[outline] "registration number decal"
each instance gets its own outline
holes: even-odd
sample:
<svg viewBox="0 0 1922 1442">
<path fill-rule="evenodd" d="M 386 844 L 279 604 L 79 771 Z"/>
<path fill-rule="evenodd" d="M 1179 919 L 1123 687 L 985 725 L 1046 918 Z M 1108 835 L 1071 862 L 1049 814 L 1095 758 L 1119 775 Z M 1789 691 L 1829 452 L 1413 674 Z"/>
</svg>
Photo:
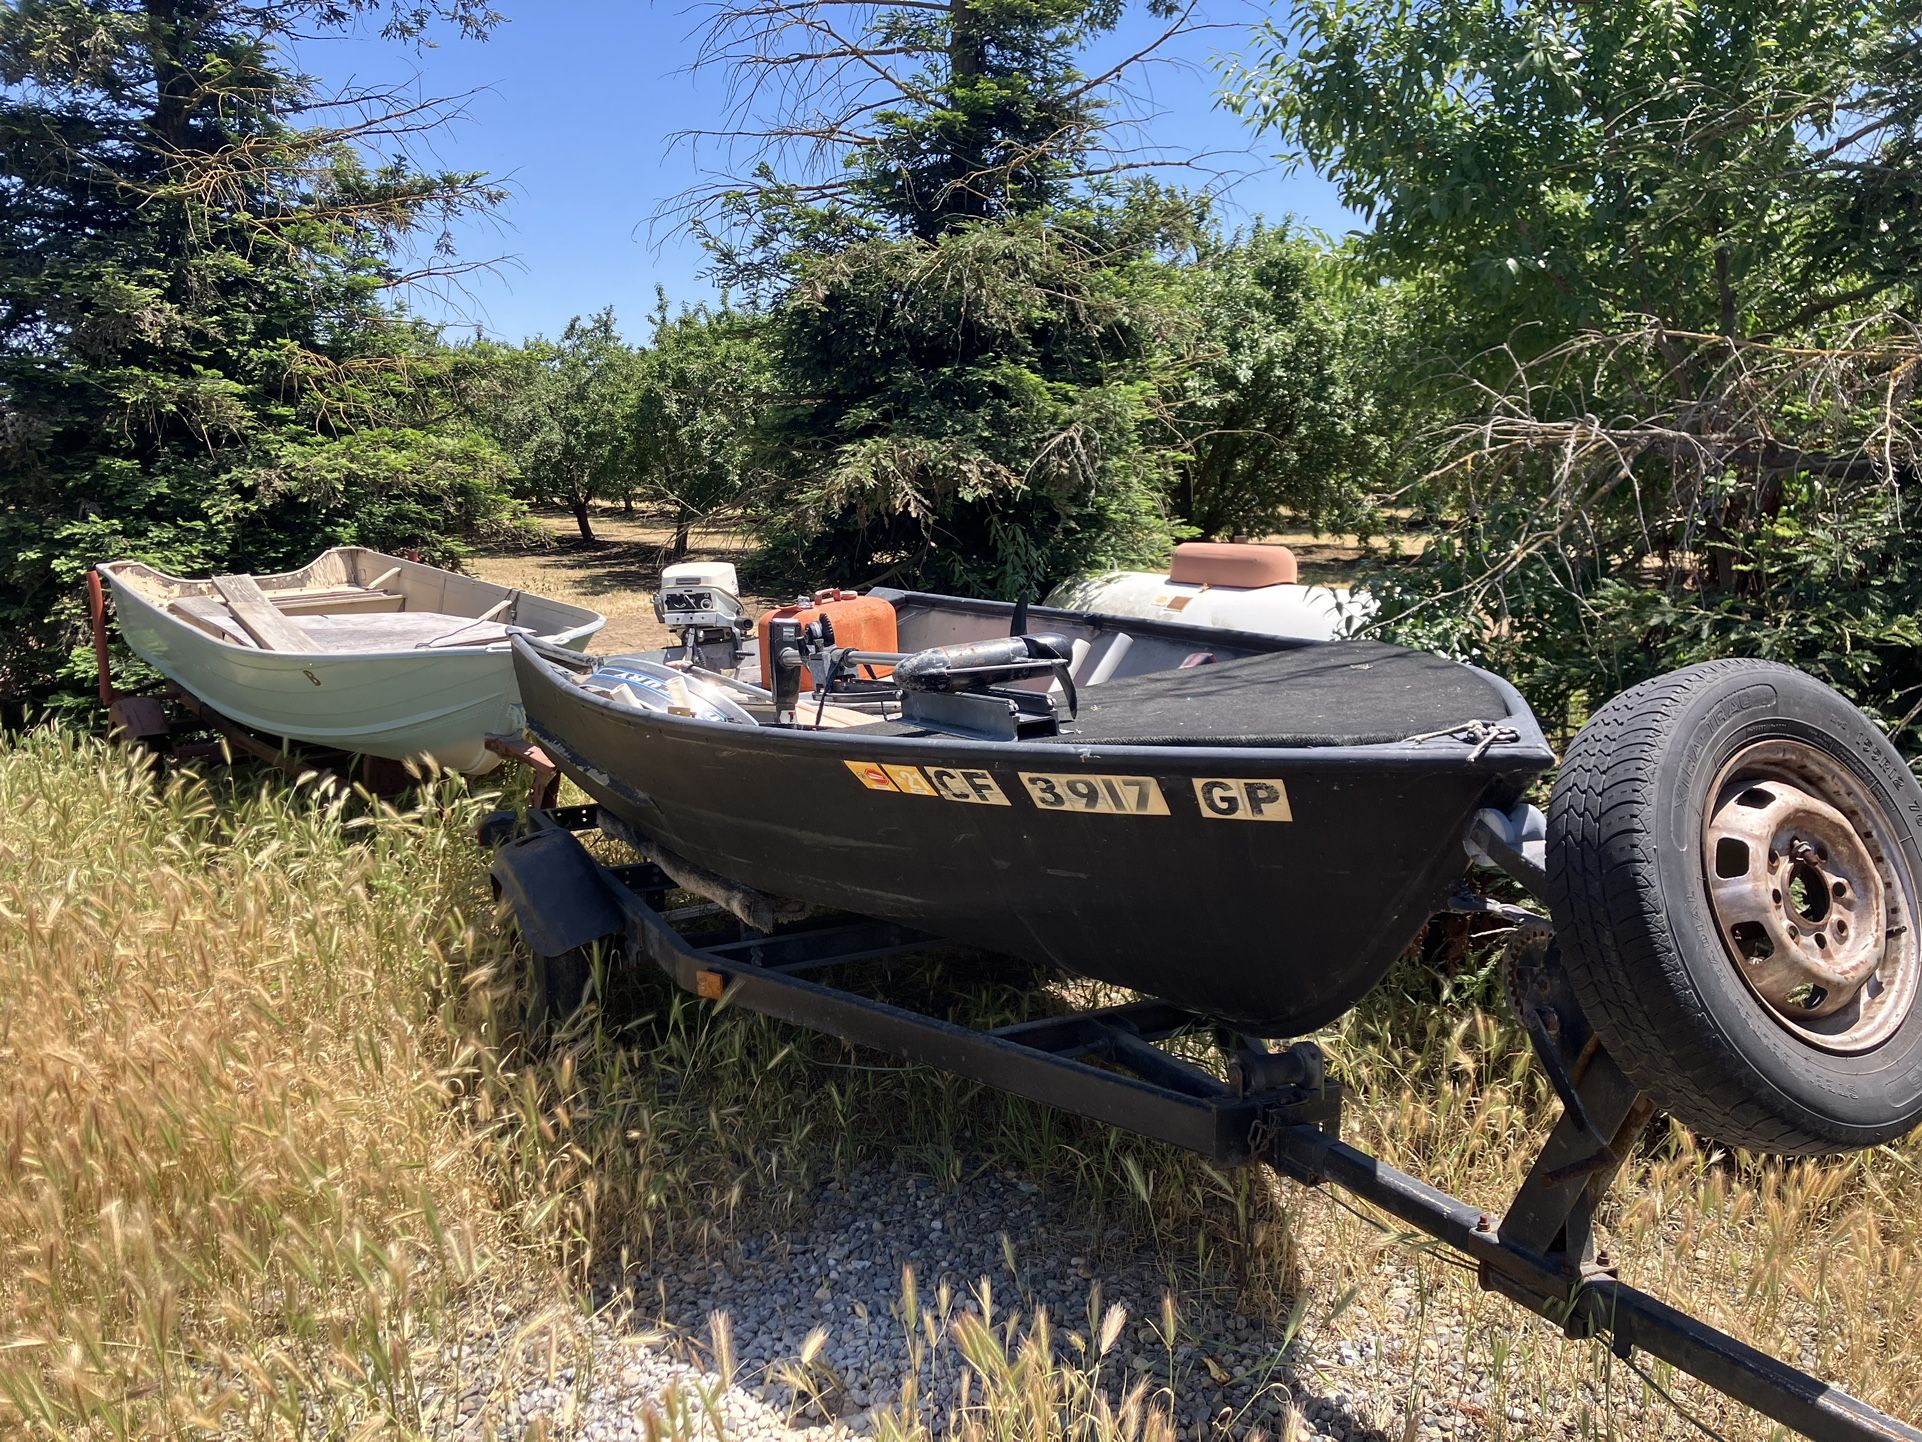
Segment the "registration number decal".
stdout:
<svg viewBox="0 0 1922 1442">
<path fill-rule="evenodd" d="M 1169 810 L 1164 796 L 1153 777 L 1128 775 L 1034 773 L 1021 772 L 1019 777 L 1037 808 L 1048 811 L 1064 811 L 1095 814 L 1168 815 Z"/>
<path fill-rule="evenodd" d="M 943 799 L 964 803 L 1007 806 L 1011 804 L 988 770 L 931 766 L 922 768 L 928 780 Z"/>
<path fill-rule="evenodd" d="M 1281 779 L 1211 778 L 1195 778 L 1193 782 L 1196 797 L 1202 816 L 1207 819 L 1222 819 L 1289 822 L 1293 820 L 1285 785 Z"/>
<path fill-rule="evenodd" d="M 883 769 L 899 791 L 909 795 L 934 796 L 939 794 L 927 778 L 918 767 L 905 765 L 884 765 Z"/>
<path fill-rule="evenodd" d="M 843 764 L 869 789 L 923 797 L 934 797 L 960 803 L 1006 806 L 1011 804 L 989 771 L 976 768 L 923 767 L 848 760 Z"/>
</svg>

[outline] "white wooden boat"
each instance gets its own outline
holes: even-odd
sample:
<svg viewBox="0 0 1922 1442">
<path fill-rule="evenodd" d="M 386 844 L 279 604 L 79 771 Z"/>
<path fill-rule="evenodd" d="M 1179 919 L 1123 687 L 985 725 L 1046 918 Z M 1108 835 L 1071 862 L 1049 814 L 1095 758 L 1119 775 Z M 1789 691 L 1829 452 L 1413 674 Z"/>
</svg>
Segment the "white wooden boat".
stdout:
<svg viewBox="0 0 1922 1442">
<path fill-rule="evenodd" d="M 578 649 L 606 620 L 588 609 L 359 547 L 340 547 L 287 574 L 184 579 L 126 559 L 98 567 L 114 595 L 119 626 L 129 648 L 173 683 L 235 722 L 272 737 L 396 760 L 427 759 L 447 768 L 478 775 L 498 763 L 483 739 L 519 730 L 518 695 L 507 639 L 516 633 Z"/>
</svg>

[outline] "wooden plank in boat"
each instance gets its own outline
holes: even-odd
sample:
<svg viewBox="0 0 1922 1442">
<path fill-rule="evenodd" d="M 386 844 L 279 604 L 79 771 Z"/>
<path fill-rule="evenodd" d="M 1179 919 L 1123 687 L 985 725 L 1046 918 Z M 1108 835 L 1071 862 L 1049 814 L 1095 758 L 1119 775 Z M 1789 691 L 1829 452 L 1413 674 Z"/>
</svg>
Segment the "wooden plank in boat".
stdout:
<svg viewBox="0 0 1922 1442">
<path fill-rule="evenodd" d="M 253 639 L 224 604 L 210 597 L 190 596 L 176 599 L 167 604 L 169 611 L 185 618 L 201 629 L 218 638 L 246 646 L 254 646 Z"/>
<path fill-rule="evenodd" d="M 319 649 L 308 635 L 276 609 L 253 576 L 247 575 L 215 577 L 212 583 L 236 618 L 264 649 L 283 652 L 309 652 Z"/>
<path fill-rule="evenodd" d="M 282 614 L 295 616 L 337 614 L 358 614 L 401 611 L 405 598 L 398 593 L 354 588 L 343 588 L 335 591 L 308 593 L 269 593 L 269 599 Z"/>
<path fill-rule="evenodd" d="M 818 721 L 816 704 L 804 697 L 797 711 L 797 721 L 804 726 L 820 729 L 836 729 L 877 724 L 883 717 L 853 708 L 831 704 L 819 709 Z"/>
<path fill-rule="evenodd" d="M 368 588 L 350 584 L 301 587 L 276 587 L 270 591 L 263 587 L 263 593 L 276 604 L 299 600 L 308 600 L 349 597 L 364 593 Z"/>
</svg>

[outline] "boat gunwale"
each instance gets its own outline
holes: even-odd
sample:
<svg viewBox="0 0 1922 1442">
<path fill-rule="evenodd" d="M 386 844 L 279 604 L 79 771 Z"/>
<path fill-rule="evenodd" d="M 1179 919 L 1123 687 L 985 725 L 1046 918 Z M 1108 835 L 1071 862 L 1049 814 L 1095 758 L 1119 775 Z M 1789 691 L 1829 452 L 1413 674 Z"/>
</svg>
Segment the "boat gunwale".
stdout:
<svg viewBox="0 0 1922 1442">
<path fill-rule="evenodd" d="M 699 734 L 740 741 L 749 735 L 777 750 L 866 750 L 906 758 L 956 754 L 1014 759 L 1041 769 L 1057 769 L 1065 758 L 1079 762 L 1124 758 L 1179 771 L 1201 762 L 1245 765 L 1257 759 L 1287 758 L 1296 764 L 1416 771 L 1463 765 L 1493 777 L 1551 769 L 1557 761 L 1526 701 L 1504 677 L 1458 662 L 1490 683 L 1509 709 L 1498 725 L 1513 726 L 1519 739 L 1492 743 L 1442 736 L 1419 742 L 1408 740 L 1327 746 L 1171 745 L 1133 746 L 1111 742 L 1036 742 L 989 740 L 947 735 L 924 737 L 876 734 L 842 728 L 820 730 L 736 723 L 633 709 L 567 682 L 557 662 L 525 637 L 510 637 L 510 648 L 537 664 L 544 679 L 571 697 L 637 728 Z M 571 659 L 590 663 L 597 658 L 570 652 Z M 563 750 L 576 751 L 558 738 L 543 734 L 541 740 L 558 740 Z"/>
<path fill-rule="evenodd" d="M 132 557 L 101 563 L 94 569 L 113 587 L 117 604 L 138 603 L 167 626 L 189 630 L 214 645 L 251 658 L 271 657 L 300 662 L 305 666 L 350 662 L 358 665 L 391 660 L 417 662 L 423 656 L 499 656 L 508 653 L 512 636 L 482 645 L 355 650 L 286 650 L 244 645 L 183 620 L 123 578 L 120 571 L 137 566 L 163 581 L 183 585 L 207 585 L 213 578 L 185 577 L 169 573 L 147 562 Z M 424 562 L 412 562 L 363 546 L 334 546 L 321 552 L 305 565 L 286 572 L 265 573 L 268 580 L 277 580 L 311 570 L 328 556 L 355 550 L 445 573 L 498 591 L 504 597 L 520 593 L 590 618 L 563 631 L 532 635 L 540 643 L 563 647 L 599 633 L 608 624 L 606 615 L 572 602 L 436 567 Z"/>
<path fill-rule="evenodd" d="M 1094 627 L 1097 631 L 1115 631 L 1216 641 L 1268 654 L 1328 644 L 1325 639 L 1258 632 L 1151 617 L 1139 617 L 1112 613 L 1031 605 L 1026 614 L 1030 623 L 1054 617 Z M 876 587 L 866 594 L 880 596 L 899 609 L 904 606 L 922 604 L 933 610 L 962 610 L 977 614 L 1013 617 L 1019 604 L 987 598 L 954 597 L 939 593 Z M 1355 638 L 1344 636 L 1327 639 L 1342 640 Z M 1512 698 L 1527 707 L 1518 695 Z"/>
</svg>

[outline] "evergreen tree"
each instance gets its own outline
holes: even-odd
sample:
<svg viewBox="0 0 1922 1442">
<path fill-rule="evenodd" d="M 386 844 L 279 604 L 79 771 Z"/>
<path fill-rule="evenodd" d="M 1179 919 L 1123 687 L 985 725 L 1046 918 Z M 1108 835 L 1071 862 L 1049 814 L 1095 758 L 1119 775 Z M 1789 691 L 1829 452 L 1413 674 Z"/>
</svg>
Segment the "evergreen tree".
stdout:
<svg viewBox="0 0 1922 1442">
<path fill-rule="evenodd" d="M 1070 201 L 1072 183 L 1102 131 L 1103 106 L 1075 61 L 1087 41 L 1112 28 L 1121 8 L 1111 0 L 971 0 L 932 11 L 891 10 L 877 34 L 929 57 L 908 103 L 881 111 L 871 145 L 861 151 L 849 192 L 849 202 L 926 241 L 960 224 L 1064 206 Z"/>
<path fill-rule="evenodd" d="M 381 0 L 20 0 L 0 10 L 0 692 L 44 689 L 63 671 L 75 638 L 77 579 L 90 563 L 132 554 L 171 571 L 274 570 L 340 541 L 453 553 L 456 536 L 503 524 L 512 513 L 499 452 L 446 414 L 436 338 L 386 300 L 396 283 L 449 267 L 435 259 L 409 273 L 397 256 L 410 235 L 497 199 L 482 178 L 365 159 L 374 144 L 398 146 L 432 114 L 395 112 L 368 95 L 323 97 L 280 48 L 293 37 L 380 17 L 390 38 L 417 41 L 436 19 L 478 36 L 495 20 L 481 0 L 381 4 Z"/>
<path fill-rule="evenodd" d="M 839 163 L 780 181 L 770 165 L 727 201 L 733 231 L 710 230 L 725 282 L 772 304 L 775 386 L 790 399 L 774 409 L 765 437 L 770 466 L 779 477 L 762 526 L 772 556 L 794 579 L 893 580 L 1005 595 L 1032 591 L 1085 566 L 1160 559 L 1170 538 L 1163 510 L 1173 471 L 1171 434 L 1160 416 L 1162 340 L 1181 324 L 1166 259 L 1191 246 L 1202 217 L 1187 198 L 1123 176 L 1104 109 L 1119 76 L 1084 77 L 1075 58 L 1120 17 L 1113 0 L 968 0 L 851 7 L 859 19 L 844 33 L 791 13 L 806 48 L 779 55 L 785 30 L 724 10 L 710 49 L 753 78 L 798 64 L 810 79 L 782 94 L 783 117 L 763 121 L 774 144 L 799 138 Z"/>
</svg>

